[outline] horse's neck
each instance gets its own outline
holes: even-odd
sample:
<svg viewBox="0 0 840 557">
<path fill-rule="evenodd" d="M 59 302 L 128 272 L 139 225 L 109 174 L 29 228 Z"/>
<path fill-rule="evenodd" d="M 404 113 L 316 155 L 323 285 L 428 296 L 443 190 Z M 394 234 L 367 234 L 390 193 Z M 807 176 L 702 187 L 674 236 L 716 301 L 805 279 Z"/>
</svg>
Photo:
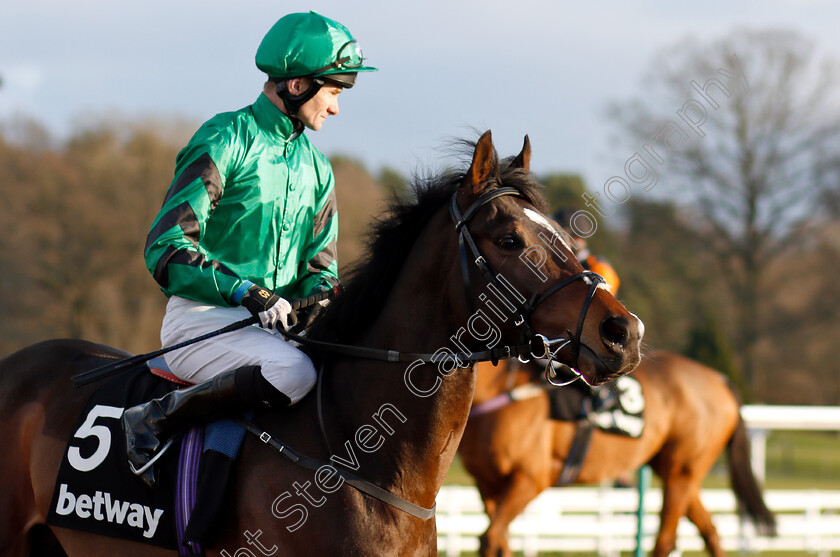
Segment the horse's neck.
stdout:
<svg viewBox="0 0 840 557">
<path fill-rule="evenodd" d="M 330 433 L 334 452 L 336 441 L 344 445 L 339 451 L 346 454 L 351 447 L 359 460 L 359 474 L 423 506 L 431 506 L 453 459 L 466 422 L 474 386 L 474 375 L 469 368 L 458 369 L 446 376 L 435 363 L 411 362 L 392 363 L 353 358 L 339 360 L 329 371 L 331 394 L 334 398 L 333 420 L 339 431 Z M 408 264 L 376 322 L 360 341 L 362 345 L 414 353 L 432 354 L 442 348 L 454 349 L 449 337 L 458 329 L 457 319 L 465 312 L 452 310 L 452 293 L 448 292 L 450 277 L 441 275 L 459 270 L 443 268 L 433 262 L 426 269 Z M 451 262 L 438 250 L 434 259 Z M 462 296 L 462 286 L 457 292 Z"/>
</svg>

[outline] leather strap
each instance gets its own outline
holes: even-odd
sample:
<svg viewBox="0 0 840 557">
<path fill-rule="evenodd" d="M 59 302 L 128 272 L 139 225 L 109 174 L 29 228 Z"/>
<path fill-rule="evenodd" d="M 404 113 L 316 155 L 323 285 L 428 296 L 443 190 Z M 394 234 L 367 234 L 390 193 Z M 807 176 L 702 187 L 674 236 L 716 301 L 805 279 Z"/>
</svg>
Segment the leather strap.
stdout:
<svg viewBox="0 0 840 557">
<path fill-rule="evenodd" d="M 347 471 L 335 467 L 331 464 L 298 453 L 249 421 L 237 417 L 236 421 L 245 429 L 256 436 L 263 442 L 276 450 L 289 461 L 295 464 L 311 470 L 317 470 L 325 465 L 333 466 L 337 473 L 345 482 L 359 491 L 397 508 L 415 517 L 425 520 L 433 518 L 435 514 L 436 505 L 431 508 L 424 508 L 400 497 Z"/>
<path fill-rule="evenodd" d="M 577 422 L 574 437 L 562 470 L 557 482 L 558 485 L 569 485 L 575 483 L 578 478 L 585 458 L 588 451 L 594 428 L 594 424 L 588 419 L 582 419 Z"/>
<path fill-rule="evenodd" d="M 396 350 L 380 349 L 319 341 L 285 331 L 278 331 L 281 335 L 302 345 L 309 346 L 331 353 L 390 362 L 411 362 L 419 360 L 425 362 L 436 362 L 440 360 L 439 354 L 433 361 L 434 354 L 426 353 L 401 352 Z M 476 352 L 453 352 L 455 358 L 466 366 L 483 361 L 491 361 L 496 362 L 501 359 L 506 359 L 521 356 L 530 358 L 533 354 L 533 344 L 529 342 L 525 344 L 505 346 Z"/>
</svg>

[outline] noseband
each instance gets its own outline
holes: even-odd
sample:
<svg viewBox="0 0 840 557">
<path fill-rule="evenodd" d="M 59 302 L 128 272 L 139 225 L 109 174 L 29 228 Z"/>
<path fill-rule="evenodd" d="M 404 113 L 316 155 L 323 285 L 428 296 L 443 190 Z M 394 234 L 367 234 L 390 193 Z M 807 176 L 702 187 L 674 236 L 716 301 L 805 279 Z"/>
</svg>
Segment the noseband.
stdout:
<svg viewBox="0 0 840 557">
<path fill-rule="evenodd" d="M 577 273 L 552 286 L 542 293 L 535 292 L 527 302 L 523 297 L 512 301 L 505 292 L 511 293 L 512 288 L 500 273 L 498 273 L 480 252 L 467 226 L 469 222 L 483 206 L 497 198 L 504 196 L 513 196 L 525 199 L 517 189 L 509 187 L 502 187 L 490 191 L 480 196 L 462 215 L 457 203 L 457 195 L 452 196 L 450 210 L 459 239 L 459 246 L 463 280 L 466 300 L 472 311 L 473 301 L 470 285 L 469 251 L 473 262 L 488 282 L 494 286 L 494 294 L 502 297 L 504 303 L 515 315 L 514 323 L 519 327 L 532 346 L 538 346 L 535 351 L 532 347 L 531 357 L 535 359 L 547 359 L 546 378 L 553 383 L 550 372 L 551 364 L 561 350 L 571 343 L 573 370 L 579 377 L 578 360 L 580 350 L 582 330 L 587 313 L 599 284 L 606 282 L 600 275 L 591 271 Z M 583 280 L 589 286 L 586 298 L 583 303 L 575 332 L 567 331 L 570 336 L 551 339 L 535 332 L 528 322 L 529 318 L 541 303 L 559 291 L 578 280 Z M 520 361 L 527 362 L 530 358 L 519 355 Z"/>
</svg>

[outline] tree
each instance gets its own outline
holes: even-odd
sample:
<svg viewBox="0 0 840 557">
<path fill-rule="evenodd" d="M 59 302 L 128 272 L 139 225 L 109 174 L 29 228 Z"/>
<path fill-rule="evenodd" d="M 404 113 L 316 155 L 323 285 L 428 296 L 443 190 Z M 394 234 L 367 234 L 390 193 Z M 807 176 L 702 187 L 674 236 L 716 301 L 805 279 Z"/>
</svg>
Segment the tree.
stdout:
<svg viewBox="0 0 840 557">
<path fill-rule="evenodd" d="M 728 293 L 709 277 L 710 257 L 702 252 L 703 240 L 690 215 L 671 201 L 652 200 L 639 197 L 631 199 L 625 206 L 626 225 L 620 232 L 620 241 L 614 264 L 621 279 L 619 298 L 645 322 L 645 343 L 655 349 L 681 351 L 689 344 L 692 332 L 701 327 L 705 318 L 698 308 L 714 308 L 712 318 L 719 322 L 726 322 L 731 318 L 727 311 L 731 305 Z"/>
<path fill-rule="evenodd" d="M 665 196 L 692 208 L 706 235 L 706 248 L 716 255 L 720 273 L 726 277 L 737 305 L 733 345 L 741 357 L 746 384 L 752 386 L 758 367 L 754 348 L 762 336 L 765 304 L 774 291 L 766 281 L 769 267 L 786 246 L 801 239 L 802 224 L 817 212 L 817 200 L 834 186 L 834 173 L 825 171 L 828 154 L 833 152 L 840 139 L 840 121 L 834 91 L 840 77 L 836 65 L 817 63 L 811 42 L 790 31 L 740 31 L 708 45 L 687 41 L 656 56 L 644 96 L 614 106 L 611 112 L 620 124 L 619 134 L 637 151 L 625 162 L 625 175 L 606 181 L 603 196 L 589 201 L 604 213 L 610 209 L 608 202 L 624 203 L 634 187 Z"/>
<path fill-rule="evenodd" d="M 355 262 L 363 254 L 369 225 L 372 217 L 384 209 L 388 195 L 385 188 L 373 178 L 359 161 L 336 155 L 330 155 L 329 158 L 333 167 L 336 183 L 336 193 L 339 215 L 338 259 L 339 265 L 339 280 L 343 275 L 344 269 Z"/>
<path fill-rule="evenodd" d="M 0 347 L 3 352 L 47 338 L 66 336 L 103 342 L 131 350 L 146 350 L 159 347 L 159 326 L 164 299 L 144 266 L 142 254 L 146 232 L 171 178 L 171 165 L 178 147 L 159 139 L 157 133 L 123 122 L 95 127 L 75 134 L 59 150 L 47 147 L 50 141 L 18 144 L 0 142 L 0 159 L 6 172 L 0 190 L 7 201 L 0 224 L 0 263 L 4 277 L 12 282 L 0 292 L 0 301 L 6 310 Z"/>
<path fill-rule="evenodd" d="M 545 176 L 541 180 L 545 188 L 545 196 L 550 208 L 551 213 L 563 209 L 575 211 L 583 208 L 582 194 L 587 191 L 582 176 L 575 174 L 568 174 L 556 173 Z"/>
<path fill-rule="evenodd" d="M 708 307 L 701 307 L 698 312 L 698 318 L 690 330 L 688 337 L 688 344 L 683 352 L 686 356 L 705 364 L 727 375 L 733 383 L 739 390 L 743 391 L 742 377 L 734 363 L 733 355 L 714 312 Z"/>
<path fill-rule="evenodd" d="M 549 206 L 549 214 L 555 214 L 560 211 L 574 212 L 584 208 L 583 194 L 588 192 L 585 182 L 579 174 L 554 173 L 540 178 L 545 188 L 544 193 Z M 612 231 L 605 226 L 601 226 L 594 235 L 586 239 L 587 247 L 594 253 L 612 260 L 617 254 L 617 241 Z M 568 227 L 568 223 L 561 223 L 564 227 Z"/>
</svg>

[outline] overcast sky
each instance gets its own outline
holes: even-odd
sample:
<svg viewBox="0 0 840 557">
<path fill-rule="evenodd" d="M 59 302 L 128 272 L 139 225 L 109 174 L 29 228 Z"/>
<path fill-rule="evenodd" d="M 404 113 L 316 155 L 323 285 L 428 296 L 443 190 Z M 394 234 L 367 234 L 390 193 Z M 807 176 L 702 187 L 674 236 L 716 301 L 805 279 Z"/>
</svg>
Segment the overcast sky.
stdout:
<svg viewBox="0 0 840 557">
<path fill-rule="evenodd" d="M 840 55 L 840 4 L 820 0 L 711 1 L 686 3 L 666 2 L 557 2 L 529 0 L 438 0 L 373 2 L 321 0 L 311 2 L 252 0 L 237 2 L 183 0 L 124 2 L 92 0 L 4 0 L 0 5 L 0 121 L 19 114 L 35 117 L 61 138 L 85 121 L 116 114 L 132 117 L 165 116 L 201 122 L 219 112 L 238 109 L 254 101 L 261 90 L 264 76 L 254 66 L 254 53 L 265 32 L 286 12 L 313 10 L 344 23 L 361 44 L 368 62 L 381 71 L 360 76 L 355 88 L 341 94 L 341 114 L 327 122 L 322 131 L 310 134 L 314 143 L 328 155 L 343 154 L 359 159 L 373 172 L 386 165 L 406 174 L 418 167 L 437 167 L 446 163 L 444 143 L 450 137 L 475 137 L 472 128 L 492 130 L 501 155 L 516 154 L 526 133 L 533 144 L 532 169 L 539 173 L 580 172 L 591 187 L 619 171 L 628 153 L 610 153 L 610 124 L 605 117 L 606 105 L 644 92 L 644 74 L 659 53 L 689 35 L 708 42 L 738 27 L 790 27 L 812 38 L 822 52 Z"/>
</svg>

